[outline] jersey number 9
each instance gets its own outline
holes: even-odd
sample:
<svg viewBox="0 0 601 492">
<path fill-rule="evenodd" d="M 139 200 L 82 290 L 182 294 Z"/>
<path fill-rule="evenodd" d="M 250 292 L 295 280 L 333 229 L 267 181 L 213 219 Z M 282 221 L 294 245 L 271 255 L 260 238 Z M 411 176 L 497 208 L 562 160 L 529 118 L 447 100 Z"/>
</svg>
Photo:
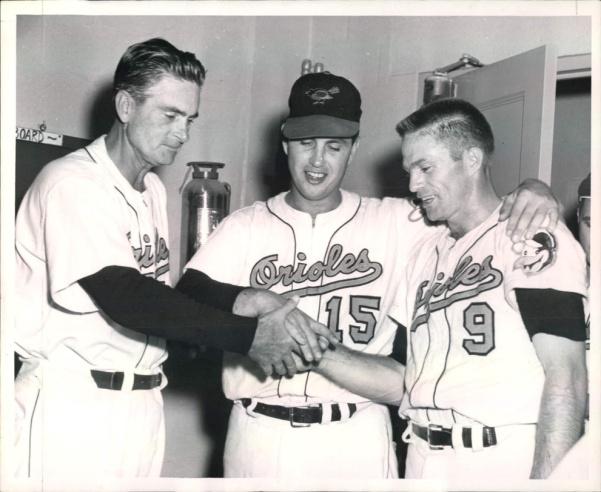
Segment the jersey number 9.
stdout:
<svg viewBox="0 0 601 492">
<path fill-rule="evenodd" d="M 471 355 L 487 355 L 495 348 L 494 331 L 494 312 L 490 306 L 484 302 L 473 302 L 463 311 L 463 322 L 465 330 L 473 337 L 464 339 L 462 344 L 465 350 Z"/>
</svg>

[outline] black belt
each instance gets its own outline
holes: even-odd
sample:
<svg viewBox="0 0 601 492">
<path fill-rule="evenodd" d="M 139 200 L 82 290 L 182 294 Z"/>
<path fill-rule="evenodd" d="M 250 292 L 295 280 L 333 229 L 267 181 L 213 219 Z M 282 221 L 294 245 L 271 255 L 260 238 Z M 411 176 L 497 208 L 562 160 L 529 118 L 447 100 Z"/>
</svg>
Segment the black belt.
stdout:
<svg viewBox="0 0 601 492">
<path fill-rule="evenodd" d="M 444 447 L 453 446 L 452 439 L 452 430 L 449 428 L 445 428 L 436 425 L 422 426 L 412 423 L 412 431 L 415 435 L 428 442 L 431 449 L 441 449 Z M 497 444 L 496 433 L 494 427 L 482 427 L 482 437 L 483 447 L 489 447 Z M 463 426 L 461 434 L 463 446 L 467 448 L 472 448 L 472 428 Z"/>
<path fill-rule="evenodd" d="M 110 372 L 91 369 L 91 374 L 98 388 L 116 390 L 121 390 L 124 382 L 124 372 Z M 132 390 L 148 390 L 160 386 L 162 381 L 162 373 L 148 375 L 134 374 Z"/>
<path fill-rule="evenodd" d="M 325 423 L 323 420 L 323 404 L 316 404 L 315 406 L 297 407 L 288 407 L 276 405 L 271 405 L 257 402 L 253 410 L 256 413 L 278 419 L 289 421 L 292 426 L 294 423 L 311 425 L 312 424 Z M 338 404 L 331 404 L 331 417 L 325 422 L 342 420 L 341 406 Z M 353 403 L 348 403 L 349 412 L 349 418 L 357 411 L 357 405 Z M 244 398 L 240 400 L 244 407 L 249 407 L 253 401 L 248 398 Z"/>
</svg>

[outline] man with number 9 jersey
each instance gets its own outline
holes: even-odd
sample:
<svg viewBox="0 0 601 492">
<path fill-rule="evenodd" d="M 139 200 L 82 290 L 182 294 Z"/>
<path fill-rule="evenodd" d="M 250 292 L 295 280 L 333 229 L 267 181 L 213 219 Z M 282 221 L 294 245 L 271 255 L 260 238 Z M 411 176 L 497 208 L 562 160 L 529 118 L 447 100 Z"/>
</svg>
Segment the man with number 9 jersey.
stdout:
<svg viewBox="0 0 601 492">
<path fill-rule="evenodd" d="M 432 102 L 403 120 L 397 128 L 402 138 L 403 165 L 410 175 L 410 189 L 417 194 L 428 219 L 448 225 L 417 245 L 407 264 L 408 295 L 405 299 L 409 337 L 404 395 L 399 414 L 410 421 L 404 438 L 410 443 L 407 460 L 407 478 L 431 478 L 467 480 L 498 478 L 545 478 L 582 434 L 586 391 L 584 302 L 587 294 L 584 252 L 563 223 L 553 233 L 543 229 L 515 246 L 506 235 L 506 224 L 498 221 L 500 202 L 491 184 L 490 171 L 494 142 L 489 123 L 475 107 L 465 101 L 451 99 Z"/>
</svg>

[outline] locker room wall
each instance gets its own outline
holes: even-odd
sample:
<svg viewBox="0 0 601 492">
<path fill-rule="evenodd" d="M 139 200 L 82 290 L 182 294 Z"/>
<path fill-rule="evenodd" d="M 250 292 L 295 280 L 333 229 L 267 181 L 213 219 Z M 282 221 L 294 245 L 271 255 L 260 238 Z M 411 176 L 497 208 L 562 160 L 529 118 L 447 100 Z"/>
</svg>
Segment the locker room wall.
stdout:
<svg viewBox="0 0 601 492">
<path fill-rule="evenodd" d="M 278 142 L 278 126 L 285 113 L 289 87 L 299 75 L 302 58 L 324 63 L 326 69 L 354 80 L 362 94 L 364 113 L 359 150 L 344 182 L 345 188 L 368 195 L 399 194 L 397 157 L 399 142 L 393 130 L 397 121 L 416 108 L 417 73 L 453 62 L 466 51 L 486 64 L 550 42 L 556 44 L 559 56 L 591 51 L 588 19 L 565 17 L 533 18 L 488 17 L 484 18 L 443 17 L 307 17 L 285 18 L 162 16 L 131 17 L 117 16 L 21 16 L 17 26 L 17 126 L 37 128 L 44 119 L 49 131 L 90 139 L 106 131 L 111 121 L 110 81 L 118 59 L 128 44 L 156 36 L 164 37 L 182 49 L 195 52 L 209 71 L 201 99 L 200 118 L 192 129 L 190 139 L 172 166 L 159 171 L 168 191 L 171 246 L 174 280 L 179 272 L 180 198 L 178 191 L 185 173 L 185 163 L 192 160 L 215 160 L 227 163 L 221 177 L 232 185 L 232 206 L 233 210 L 282 189 L 282 165 Z M 223 408 L 215 367 L 201 364 L 175 368 L 172 389 L 165 393 L 167 417 L 167 449 L 164 474 L 168 476 L 195 477 L 218 473 L 220 445 L 225 421 L 213 412 Z"/>
<path fill-rule="evenodd" d="M 587 19 L 572 17 L 523 18 L 495 17 L 282 17 L 275 20 L 271 17 L 186 17 L 152 16 L 135 18 L 120 16 L 85 17 L 62 16 L 23 16 L 18 20 L 17 69 L 17 125 L 36 128 L 44 119 L 49 131 L 85 138 L 95 138 L 110 126 L 112 112 L 109 88 L 114 68 L 125 47 L 134 42 L 156 36 L 163 36 L 180 48 L 195 52 L 209 70 L 201 98 L 200 117 L 192 129 L 190 140 L 180 153 L 173 165 L 160 171 L 169 193 L 173 272 L 180 272 L 179 248 L 181 203 L 178 191 L 185 175 L 185 163 L 191 160 L 215 160 L 227 163 L 221 177 L 232 185 L 232 210 L 247 205 L 282 188 L 282 158 L 278 142 L 278 127 L 286 113 L 289 88 L 299 74 L 302 59 L 307 57 L 325 64 L 327 70 L 347 76 L 356 83 L 362 93 L 364 112 L 359 150 L 344 182 L 346 188 L 367 195 L 399 194 L 397 158 L 399 141 L 394 131 L 395 123 L 415 108 L 418 72 L 448 64 L 467 51 L 486 64 L 547 43 L 555 43 L 560 55 L 590 52 L 590 26 Z"/>
</svg>

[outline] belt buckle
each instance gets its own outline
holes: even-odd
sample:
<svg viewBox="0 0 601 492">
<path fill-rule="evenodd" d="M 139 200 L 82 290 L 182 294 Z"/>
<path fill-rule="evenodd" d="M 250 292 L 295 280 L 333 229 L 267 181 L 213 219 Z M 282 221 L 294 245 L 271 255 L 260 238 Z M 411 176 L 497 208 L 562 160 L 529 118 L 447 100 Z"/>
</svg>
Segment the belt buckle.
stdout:
<svg viewBox="0 0 601 492">
<path fill-rule="evenodd" d="M 115 390 L 120 390 L 123 388 L 124 380 L 124 373 L 119 371 L 113 371 L 115 372 L 110 372 L 110 389 Z"/>
<path fill-rule="evenodd" d="M 428 424 L 427 429 L 427 437 L 429 448 L 432 450 L 440 450 L 444 449 L 444 446 L 440 445 L 433 445 L 431 442 L 431 432 L 434 431 L 442 431 L 443 427 L 440 425 L 432 424 Z"/>
<path fill-rule="evenodd" d="M 288 407 L 289 421 L 291 427 L 296 428 L 310 427 L 311 424 L 295 423 L 294 420 L 294 413 L 295 407 Z"/>
</svg>

